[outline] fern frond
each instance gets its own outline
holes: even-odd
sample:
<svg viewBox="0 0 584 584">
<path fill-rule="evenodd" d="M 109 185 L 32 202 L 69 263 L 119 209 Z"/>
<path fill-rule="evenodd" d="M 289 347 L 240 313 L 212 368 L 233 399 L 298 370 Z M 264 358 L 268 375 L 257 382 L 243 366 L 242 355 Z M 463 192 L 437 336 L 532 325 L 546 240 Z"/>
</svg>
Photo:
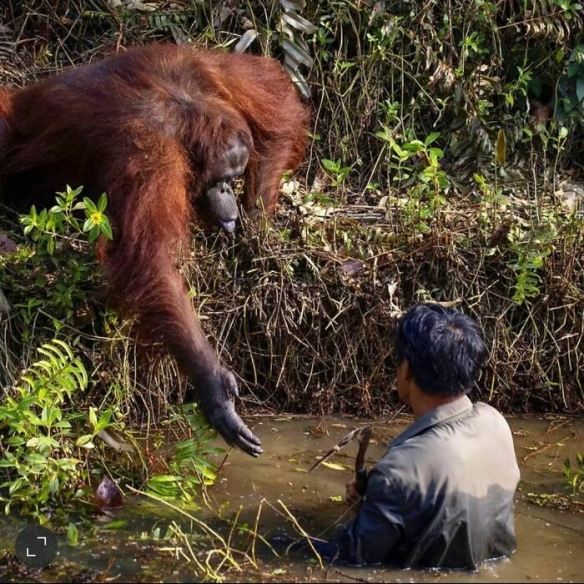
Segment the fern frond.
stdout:
<svg viewBox="0 0 584 584">
<path fill-rule="evenodd" d="M 70 347 L 60 339 L 54 339 L 38 348 L 38 353 L 46 358 L 34 362 L 21 376 L 17 388 L 23 396 L 42 392 L 43 395 L 51 394 L 53 399 L 61 403 L 65 394 L 69 397 L 76 390 L 86 390 L 88 383 L 88 377 L 85 367 L 79 358 L 75 357 Z"/>
</svg>

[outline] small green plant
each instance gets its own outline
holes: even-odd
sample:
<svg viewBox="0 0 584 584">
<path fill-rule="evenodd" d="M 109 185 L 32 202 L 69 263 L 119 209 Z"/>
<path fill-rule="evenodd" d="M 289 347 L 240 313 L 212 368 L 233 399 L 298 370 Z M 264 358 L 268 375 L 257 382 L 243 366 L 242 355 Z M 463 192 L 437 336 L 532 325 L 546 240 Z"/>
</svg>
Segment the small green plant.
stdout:
<svg viewBox="0 0 584 584">
<path fill-rule="evenodd" d="M 450 182 L 445 172 L 441 167 L 440 161 L 445 154 L 442 150 L 432 145 L 441 135 L 437 132 L 429 135 L 422 141 L 413 137 L 401 143 L 396 141 L 390 128 L 385 127 L 375 135 L 385 142 L 389 154 L 389 167 L 392 172 L 392 179 L 399 187 L 408 188 L 408 195 L 405 201 L 405 211 L 409 222 L 417 225 L 416 230 L 428 232 L 429 228 L 425 221 L 434 218 L 440 209 L 446 202 L 445 195 L 450 187 Z"/>
<path fill-rule="evenodd" d="M 542 281 L 540 273 L 544 265 L 545 258 L 552 252 L 557 233 L 554 224 L 551 223 L 541 228 L 526 232 L 512 228 L 510 234 L 511 248 L 516 254 L 516 260 L 510 263 L 509 267 L 515 272 L 516 278 L 512 300 L 519 305 L 540 294 L 540 285 Z M 517 232 L 522 234 L 517 236 Z"/>
<path fill-rule="evenodd" d="M 481 226 L 490 231 L 498 225 L 501 213 L 504 213 L 508 208 L 510 204 L 509 198 L 503 195 L 502 189 L 498 184 L 493 185 L 486 177 L 478 173 L 474 173 L 473 178 L 481 195 L 480 200 L 480 209 L 479 218 Z"/>
<path fill-rule="evenodd" d="M 157 466 L 162 468 L 162 472 L 156 469 L 154 474 L 147 480 L 146 491 L 165 499 L 180 499 L 191 504 L 200 493 L 202 487 L 213 484 L 216 478 L 216 466 L 208 459 L 209 455 L 222 453 L 222 449 L 210 446 L 211 441 L 216 437 L 216 431 L 209 425 L 195 405 L 190 404 L 183 407 L 182 412 L 171 418 L 170 423 L 186 423 L 189 429 L 190 437 L 177 443 L 173 448 L 171 454 L 167 460 L 157 460 Z"/>
<path fill-rule="evenodd" d="M 317 61 L 328 62 L 333 56 L 329 49 L 334 42 L 334 36 L 331 36 L 330 25 L 324 21 L 314 36 L 314 42 Z"/>
<path fill-rule="evenodd" d="M 38 349 L 39 357 L 22 375 L 15 386 L 6 390 L 3 404 L 0 408 L 0 430 L 3 436 L 1 451 L 0 467 L 5 474 L 0 488 L 5 490 L 0 499 L 6 503 L 4 511 L 8 514 L 14 505 L 22 511 L 41 518 L 41 509 L 49 503 L 64 506 L 73 499 L 84 496 L 84 486 L 89 483 L 86 453 L 94 447 L 93 440 L 98 433 L 109 426 L 112 414 L 111 410 L 106 410 L 99 419 L 92 408 L 87 414 L 76 411 L 70 406 L 73 395 L 87 388 L 88 376 L 82 361 L 74 355 L 70 345 L 59 339 L 54 339 L 49 343 L 45 343 Z"/>
<path fill-rule="evenodd" d="M 503 95 L 508 106 L 513 107 L 517 101 L 515 97 L 520 97 L 525 100 L 528 96 L 528 90 L 532 90 L 538 97 L 541 90 L 541 81 L 538 77 L 534 79 L 532 71 L 530 71 L 528 67 L 523 67 L 517 66 L 517 77 L 503 87 Z"/>
<path fill-rule="evenodd" d="M 584 458 L 582 454 L 578 452 L 575 456 L 576 462 L 576 467 L 573 469 L 570 458 L 566 458 L 564 462 L 563 472 L 565 483 L 567 486 L 571 488 L 573 493 L 584 492 Z"/>
<path fill-rule="evenodd" d="M 429 202 L 430 209 L 434 212 L 442 205 L 446 202 L 444 195 L 450 187 L 450 183 L 445 172 L 441 168 L 440 163 L 440 159 L 444 156 L 444 152 L 438 148 L 429 146 L 439 137 L 439 133 L 433 133 L 422 142 L 414 140 L 404 145 L 404 149 L 421 153 L 424 161 L 424 167 L 418 174 L 418 183 L 413 190 L 413 194 L 418 197 L 426 195 Z"/>
<path fill-rule="evenodd" d="M 112 233 L 110 223 L 104 212 L 107 206 L 107 198 L 104 192 L 100 197 L 96 206 L 87 196 L 81 201 L 76 200 L 84 188 L 72 189 L 67 185 L 65 192 L 58 192 L 56 198 L 56 204 L 49 210 L 44 209 L 37 213 L 35 206 L 32 206 L 30 213 L 22 217 L 21 221 L 24 226 L 24 234 L 30 236 L 37 244 L 39 248 L 44 248 L 49 255 L 54 255 L 55 249 L 79 240 L 83 234 L 87 234 L 89 241 L 94 242 L 100 234 L 112 240 Z M 84 210 L 86 219 L 83 226 L 75 215 L 75 211 Z"/>
<path fill-rule="evenodd" d="M 405 33 L 405 29 L 402 25 L 404 19 L 399 16 L 388 14 L 381 9 L 379 16 L 378 27 L 371 27 L 366 34 L 366 39 L 373 53 L 384 59 L 390 59 L 393 55 L 393 49 L 395 45 Z"/>
<path fill-rule="evenodd" d="M 322 159 L 321 162 L 323 167 L 327 173 L 331 176 L 332 182 L 332 187 L 338 187 L 343 184 L 352 169 L 350 166 L 343 166 L 343 165 L 340 159 L 334 160 L 326 159 Z"/>
<path fill-rule="evenodd" d="M 73 522 L 70 522 L 67 528 L 67 540 L 69 545 L 73 546 L 77 546 L 79 543 L 79 535 L 78 530 L 76 526 Z"/>
<path fill-rule="evenodd" d="M 51 316 L 54 329 L 58 332 L 63 323 L 74 324 L 75 311 L 87 303 L 90 293 L 95 287 L 99 274 L 91 244 L 100 236 L 112 239 L 111 226 L 105 213 L 107 198 L 103 193 L 96 204 L 89 199 L 78 200 L 83 188 L 73 189 L 68 186 L 64 192 L 57 193 L 55 206 L 39 211 L 33 206 L 28 214 L 21 217 L 25 235 L 33 242 L 33 246 L 28 248 L 14 277 L 14 293 L 21 291 L 26 301 L 16 303 L 26 324 L 37 318 L 40 305 Z M 79 215 L 82 211 L 85 217 L 84 222 Z"/>
</svg>

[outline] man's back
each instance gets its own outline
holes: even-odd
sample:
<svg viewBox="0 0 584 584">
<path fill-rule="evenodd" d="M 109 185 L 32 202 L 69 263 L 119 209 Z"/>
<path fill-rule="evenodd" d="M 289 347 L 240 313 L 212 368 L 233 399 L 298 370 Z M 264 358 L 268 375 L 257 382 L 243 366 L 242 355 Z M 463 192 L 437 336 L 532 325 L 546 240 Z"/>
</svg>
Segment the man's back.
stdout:
<svg viewBox="0 0 584 584">
<path fill-rule="evenodd" d="M 389 562 L 405 567 L 440 567 L 473 569 L 484 560 L 510 555 L 515 549 L 513 498 L 519 475 L 510 429 L 503 417 L 493 408 L 485 404 L 474 404 L 465 396 L 425 414 L 393 441 L 388 451 L 371 472 L 365 501 L 356 519 L 337 539 L 341 559 L 359 563 Z"/>
</svg>

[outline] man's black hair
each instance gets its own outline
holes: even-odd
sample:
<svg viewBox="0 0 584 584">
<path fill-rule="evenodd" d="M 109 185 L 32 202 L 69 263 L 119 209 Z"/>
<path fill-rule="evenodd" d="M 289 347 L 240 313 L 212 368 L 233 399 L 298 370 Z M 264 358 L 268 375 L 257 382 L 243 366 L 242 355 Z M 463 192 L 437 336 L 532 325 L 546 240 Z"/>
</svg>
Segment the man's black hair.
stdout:
<svg viewBox="0 0 584 584">
<path fill-rule="evenodd" d="M 459 312 L 436 304 L 427 303 L 413 306 L 400 318 L 396 345 L 398 364 L 408 360 L 411 373 L 418 387 L 425 393 L 438 396 L 452 396 L 469 392 L 478 377 L 480 369 L 486 358 L 487 351 L 480 328 L 471 318 Z"/>
</svg>

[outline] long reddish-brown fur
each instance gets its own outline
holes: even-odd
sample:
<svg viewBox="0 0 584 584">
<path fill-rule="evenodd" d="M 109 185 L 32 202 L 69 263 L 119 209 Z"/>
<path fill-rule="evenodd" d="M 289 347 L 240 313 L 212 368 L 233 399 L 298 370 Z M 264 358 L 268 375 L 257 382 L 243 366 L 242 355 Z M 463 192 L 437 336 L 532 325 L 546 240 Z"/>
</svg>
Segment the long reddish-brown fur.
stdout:
<svg viewBox="0 0 584 584">
<path fill-rule="evenodd" d="M 42 202 L 44 197 L 67 184 L 83 185 L 92 196 L 108 193 L 108 212 L 114 228 L 114 240 L 103 251 L 110 299 L 127 315 L 137 315 L 143 331 L 163 342 L 195 385 L 197 398 L 208 418 L 228 441 L 257 456 L 262 451 L 260 443 L 239 418 L 227 393 L 238 393 L 234 375 L 223 367 L 197 321 L 176 265 L 177 246 L 188 242 L 188 226 L 194 214 L 193 203 L 213 181 L 234 143 L 250 151 L 244 177 L 244 207 L 253 213 L 257 199 L 270 216 L 275 210 L 282 172 L 298 167 L 303 157 L 308 113 L 279 63 L 268 58 L 166 45 L 152 45 L 133 49 L 106 60 L 68 71 L 18 90 L 0 89 L 0 196 L 8 205 Z"/>
</svg>

